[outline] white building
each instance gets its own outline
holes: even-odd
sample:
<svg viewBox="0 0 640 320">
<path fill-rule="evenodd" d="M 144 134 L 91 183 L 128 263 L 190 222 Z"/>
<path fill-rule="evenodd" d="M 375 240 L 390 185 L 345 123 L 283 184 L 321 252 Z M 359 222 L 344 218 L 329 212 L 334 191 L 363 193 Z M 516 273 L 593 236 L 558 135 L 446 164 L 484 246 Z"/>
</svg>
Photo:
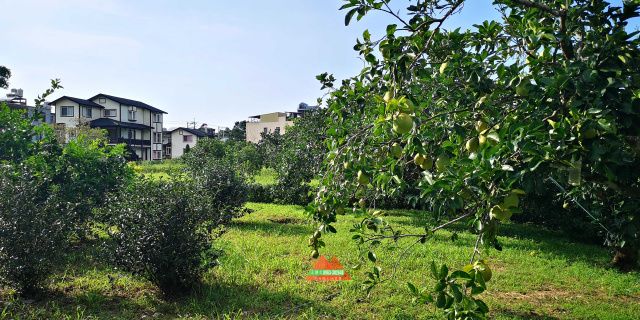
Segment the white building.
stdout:
<svg viewBox="0 0 640 320">
<path fill-rule="evenodd" d="M 170 136 L 169 139 L 170 144 L 171 158 L 176 158 L 180 157 L 185 153 L 187 145 L 191 148 L 195 147 L 198 141 L 202 139 L 212 138 L 214 136 L 209 134 L 202 130 L 180 127 L 169 131 Z"/>
<path fill-rule="evenodd" d="M 99 94 L 86 100 L 67 96 L 62 97 L 50 103 L 55 106 L 56 123 L 70 127 L 74 127 L 81 123 L 87 122 L 91 127 L 105 129 L 109 134 L 109 144 L 116 144 L 125 143 L 130 153 L 132 160 L 163 160 L 162 135 L 163 116 L 166 112 L 139 101 L 103 94 Z"/>
</svg>

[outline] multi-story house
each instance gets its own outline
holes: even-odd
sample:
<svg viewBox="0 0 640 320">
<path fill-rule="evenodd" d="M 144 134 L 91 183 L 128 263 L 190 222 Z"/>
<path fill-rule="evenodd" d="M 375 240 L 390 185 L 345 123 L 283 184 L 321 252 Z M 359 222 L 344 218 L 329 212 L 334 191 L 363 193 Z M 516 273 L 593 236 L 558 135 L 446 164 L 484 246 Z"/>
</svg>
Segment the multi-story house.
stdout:
<svg viewBox="0 0 640 320">
<path fill-rule="evenodd" d="M 163 130 L 163 116 L 166 112 L 139 101 L 103 94 L 99 94 L 86 100 L 67 96 L 62 97 L 50 103 L 56 107 L 56 123 L 71 127 L 86 123 L 93 128 L 99 128 L 107 130 L 109 137 L 109 144 L 115 144 L 126 143 L 132 160 L 163 160 L 162 134 Z"/>
</svg>

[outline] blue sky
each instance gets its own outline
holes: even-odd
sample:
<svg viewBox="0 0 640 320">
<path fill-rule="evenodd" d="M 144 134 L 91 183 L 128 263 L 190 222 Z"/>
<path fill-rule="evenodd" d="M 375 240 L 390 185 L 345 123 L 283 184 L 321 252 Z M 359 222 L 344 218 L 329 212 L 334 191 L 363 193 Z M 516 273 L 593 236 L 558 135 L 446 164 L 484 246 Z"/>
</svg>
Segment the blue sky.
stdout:
<svg viewBox="0 0 640 320">
<path fill-rule="evenodd" d="M 0 0 L 3 16 L 0 26 L 0 64 L 12 69 L 11 88 L 23 88 L 30 104 L 37 95 L 47 89 L 51 78 L 60 78 L 64 88 L 53 95 L 54 99 L 63 95 L 85 98 L 101 93 L 139 100 L 166 111 L 165 127 L 185 126 L 188 120 L 215 126 L 232 126 L 235 121 L 245 120 L 252 115 L 280 111 L 294 111 L 300 102 L 314 103 L 323 93 L 315 76 L 324 72 L 333 73 L 339 80 L 355 75 L 364 67 L 352 47 L 366 28 L 374 35 L 382 35 L 387 24 L 395 22 L 385 14 L 374 14 L 345 28 L 343 20 L 346 12 L 337 10 L 344 2 L 340 0 L 204 1 L 130 0 Z M 461 14 L 456 16 L 447 26 L 468 28 L 487 19 L 500 19 L 489 0 L 469 0 Z M 390 2 L 395 9 L 405 8 L 406 0 Z M 0 96 L 4 96 L 8 90 L 0 90 Z"/>
</svg>

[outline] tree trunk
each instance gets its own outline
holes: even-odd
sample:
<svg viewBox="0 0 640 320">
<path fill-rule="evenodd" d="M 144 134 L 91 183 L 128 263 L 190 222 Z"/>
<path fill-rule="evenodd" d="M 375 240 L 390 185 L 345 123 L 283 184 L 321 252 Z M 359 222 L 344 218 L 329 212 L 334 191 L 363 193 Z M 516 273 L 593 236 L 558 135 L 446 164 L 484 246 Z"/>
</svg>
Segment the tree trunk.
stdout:
<svg viewBox="0 0 640 320">
<path fill-rule="evenodd" d="M 615 255 L 613 259 L 613 266 L 617 269 L 623 272 L 628 272 L 640 269 L 638 262 L 638 251 L 630 246 L 623 247 L 616 247 Z"/>
</svg>

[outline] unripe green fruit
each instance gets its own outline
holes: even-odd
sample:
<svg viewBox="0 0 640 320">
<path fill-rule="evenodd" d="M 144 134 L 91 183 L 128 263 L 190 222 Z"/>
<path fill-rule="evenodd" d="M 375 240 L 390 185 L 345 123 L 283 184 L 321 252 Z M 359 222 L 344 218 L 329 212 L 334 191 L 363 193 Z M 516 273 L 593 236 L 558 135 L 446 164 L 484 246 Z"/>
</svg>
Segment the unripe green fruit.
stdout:
<svg viewBox="0 0 640 320">
<path fill-rule="evenodd" d="M 449 158 L 446 154 L 447 153 L 441 153 L 438 157 L 435 163 L 436 165 L 436 167 L 439 172 L 443 172 L 446 171 L 446 166 L 450 166 L 451 162 Z"/>
<path fill-rule="evenodd" d="M 323 214 L 327 214 L 329 212 L 325 204 L 320 204 L 318 207 L 318 211 Z"/>
<path fill-rule="evenodd" d="M 398 143 L 394 143 L 391 148 L 392 155 L 397 158 L 400 158 L 402 155 L 402 148 Z"/>
<path fill-rule="evenodd" d="M 315 231 L 313 235 L 314 240 L 315 239 L 317 239 L 321 238 L 321 232 L 319 231 Z"/>
<path fill-rule="evenodd" d="M 504 209 L 499 206 L 494 206 L 491 210 L 490 212 L 492 216 L 496 219 L 503 221 L 510 218 L 512 214 L 512 212 L 507 209 Z"/>
<path fill-rule="evenodd" d="M 358 181 L 361 185 L 365 185 L 369 184 L 370 180 L 368 176 L 361 170 L 360 170 L 357 175 Z"/>
<path fill-rule="evenodd" d="M 503 203 L 507 210 L 510 207 L 518 207 L 519 203 L 519 200 L 517 194 L 511 194 L 506 197 L 505 196 Z"/>
<path fill-rule="evenodd" d="M 476 124 L 476 129 L 479 133 L 483 133 L 484 131 L 488 129 L 488 124 L 481 120 L 478 120 Z"/>
<path fill-rule="evenodd" d="M 413 113 L 415 109 L 413 104 L 409 99 L 405 99 L 404 102 L 399 104 L 399 108 L 400 112 L 404 113 L 409 114 Z"/>
<path fill-rule="evenodd" d="M 343 207 L 341 206 L 336 209 L 336 214 L 339 215 L 344 215 L 345 213 L 345 211 Z"/>
<path fill-rule="evenodd" d="M 393 129 L 396 133 L 400 134 L 404 134 L 410 132 L 413 127 L 413 118 L 409 115 L 404 113 L 400 113 L 394 121 L 393 125 Z"/>
<path fill-rule="evenodd" d="M 360 199 L 358 203 L 360 207 L 364 207 L 366 206 L 366 202 L 365 199 L 361 198 L 363 199 Z"/>
<path fill-rule="evenodd" d="M 478 140 L 479 144 L 479 145 L 483 145 L 485 144 L 487 140 L 486 136 L 482 135 L 480 135 Z"/>
<path fill-rule="evenodd" d="M 518 95 L 523 97 L 528 95 L 529 91 L 525 86 L 530 84 L 530 80 L 527 78 L 525 78 L 521 80 L 520 83 L 516 88 L 516 92 Z"/>
<path fill-rule="evenodd" d="M 319 252 L 317 250 L 313 250 L 311 254 L 311 256 L 314 260 L 315 259 L 319 257 Z"/>
<path fill-rule="evenodd" d="M 596 129 L 590 128 L 582 133 L 581 134 L 581 138 L 584 139 L 591 139 L 596 137 L 597 135 Z"/>
<path fill-rule="evenodd" d="M 466 144 L 466 148 L 470 153 L 476 152 L 479 146 L 479 139 L 476 137 L 469 139 Z"/>
<path fill-rule="evenodd" d="M 414 158 L 414 163 L 419 166 L 422 165 L 425 159 L 421 154 L 416 154 Z"/>
<path fill-rule="evenodd" d="M 432 159 L 431 155 L 425 155 L 424 158 L 424 160 L 420 167 L 425 170 L 430 170 L 433 166 L 433 162 L 434 164 L 433 157 Z"/>
</svg>

